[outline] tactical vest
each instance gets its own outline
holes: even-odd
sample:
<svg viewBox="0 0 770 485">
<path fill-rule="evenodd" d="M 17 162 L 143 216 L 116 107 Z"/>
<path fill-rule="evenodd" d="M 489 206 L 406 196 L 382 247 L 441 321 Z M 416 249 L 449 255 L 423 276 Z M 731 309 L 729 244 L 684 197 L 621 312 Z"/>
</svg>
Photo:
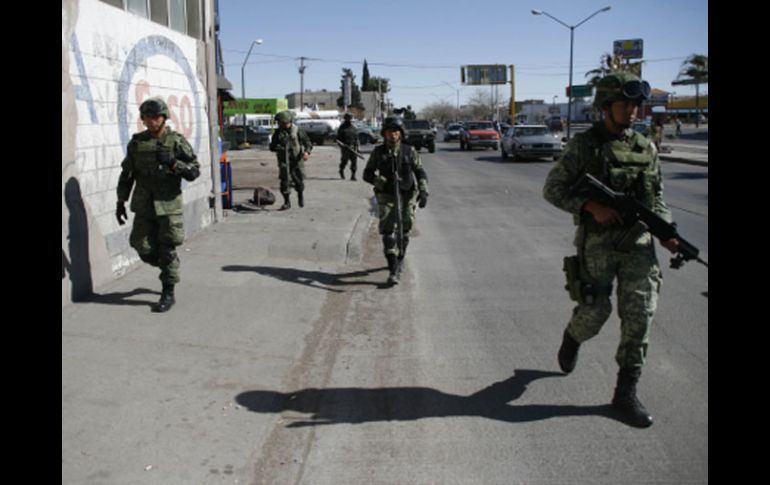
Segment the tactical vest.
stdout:
<svg viewBox="0 0 770 485">
<path fill-rule="evenodd" d="M 159 150 L 159 144 L 169 150 L 174 157 L 177 135 L 168 129 L 160 139 L 152 138 L 146 131 L 133 136 L 131 141 L 134 145 L 133 176 L 135 180 L 135 187 L 131 202 L 131 210 L 137 213 L 151 215 L 166 215 L 181 214 L 183 207 L 181 184 L 181 176 L 171 173 L 168 168 L 161 166 L 157 160 L 157 154 Z"/>
<path fill-rule="evenodd" d="M 279 144 L 288 145 L 289 149 L 289 154 L 290 160 L 295 161 L 299 160 L 303 152 L 299 141 L 298 128 L 294 123 L 289 130 L 280 129 L 278 139 Z M 277 153 L 280 162 L 283 162 L 284 153 Z"/>
<path fill-rule="evenodd" d="M 413 149 L 411 145 L 401 143 L 398 155 L 396 160 L 397 170 L 399 174 L 399 188 L 401 192 L 410 192 L 416 189 L 414 169 L 415 160 L 413 154 Z M 375 151 L 378 155 L 378 165 L 376 169 L 379 174 L 387 179 L 384 189 L 385 194 L 394 192 L 394 178 L 393 159 L 389 156 L 387 146 L 384 144 L 376 147 Z"/>
<path fill-rule="evenodd" d="M 648 208 L 652 209 L 654 205 L 655 188 L 660 182 L 660 175 L 655 160 L 657 152 L 655 146 L 650 140 L 638 133 L 632 135 L 633 139 L 629 142 L 617 140 L 607 141 L 599 141 L 597 133 L 586 133 L 592 144 L 592 149 L 595 154 L 586 171 L 603 181 L 613 190 L 631 195 Z"/>
</svg>

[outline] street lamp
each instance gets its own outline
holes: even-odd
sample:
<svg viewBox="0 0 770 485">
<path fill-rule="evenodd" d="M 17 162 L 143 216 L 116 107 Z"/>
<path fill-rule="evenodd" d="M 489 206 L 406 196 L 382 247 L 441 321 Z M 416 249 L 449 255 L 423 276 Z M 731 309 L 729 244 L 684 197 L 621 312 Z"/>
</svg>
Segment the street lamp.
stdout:
<svg viewBox="0 0 770 485">
<path fill-rule="evenodd" d="M 545 15 L 562 25 L 570 29 L 570 60 L 569 83 L 568 106 L 567 131 L 567 139 L 570 139 L 571 116 L 572 94 L 572 83 L 573 61 L 574 29 L 578 27 L 599 13 L 610 10 L 612 6 L 607 6 L 595 12 L 574 26 L 570 26 L 542 10 L 536 9 L 531 10 L 532 15 Z"/>
<path fill-rule="evenodd" d="M 455 121 L 458 121 L 459 117 L 459 88 L 455 88 L 450 84 L 444 81 L 440 81 L 444 84 L 456 91 L 457 99 Z"/>
<path fill-rule="evenodd" d="M 250 55 L 252 49 L 255 44 L 262 44 L 263 40 L 261 39 L 257 39 L 252 42 L 243 64 L 241 72 L 242 96 L 242 100 L 245 104 L 245 66 Z M 247 144 L 246 114 L 244 111 L 243 116 L 243 142 Z"/>
</svg>

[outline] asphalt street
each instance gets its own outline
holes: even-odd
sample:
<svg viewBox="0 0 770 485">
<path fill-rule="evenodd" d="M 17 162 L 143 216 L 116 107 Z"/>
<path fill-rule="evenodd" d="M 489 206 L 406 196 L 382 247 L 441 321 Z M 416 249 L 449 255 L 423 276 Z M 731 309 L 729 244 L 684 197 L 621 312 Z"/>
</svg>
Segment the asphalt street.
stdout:
<svg viewBox="0 0 770 485">
<path fill-rule="evenodd" d="M 708 484 L 708 269 L 690 262 L 678 271 L 668 268 L 665 250 L 657 247 L 665 277 L 638 396 L 656 420 L 644 431 L 622 424 L 609 408 L 617 367 L 614 358 L 620 321 L 615 313 L 599 335 L 582 347 L 577 369 L 567 377 L 560 372 L 555 357 L 572 306 L 565 290 L 561 258 L 574 252 L 572 217 L 544 202 L 541 184 L 554 161 L 502 162 L 498 151 L 461 152 L 457 143 L 439 143 L 435 154 L 420 153 L 430 180 L 430 196 L 426 209 L 419 209 L 401 283 L 389 289 L 376 218 L 372 215 L 371 186 L 360 181 L 339 180 L 336 147 L 317 147 L 308 166 L 307 208 L 277 211 L 281 195 L 277 191 L 277 170 L 272 155 L 259 148 L 233 153 L 238 212 L 185 243 L 177 304 L 168 314 L 151 314 L 149 306 L 159 296 L 156 270 L 143 265 L 98 293 L 90 302 L 73 304 L 62 311 L 62 483 L 237 484 Z M 708 261 L 708 167 L 667 162 L 663 166 L 667 198 L 682 233 Z M 265 210 L 257 210 L 246 201 L 256 185 L 272 187 L 279 202 Z"/>
</svg>

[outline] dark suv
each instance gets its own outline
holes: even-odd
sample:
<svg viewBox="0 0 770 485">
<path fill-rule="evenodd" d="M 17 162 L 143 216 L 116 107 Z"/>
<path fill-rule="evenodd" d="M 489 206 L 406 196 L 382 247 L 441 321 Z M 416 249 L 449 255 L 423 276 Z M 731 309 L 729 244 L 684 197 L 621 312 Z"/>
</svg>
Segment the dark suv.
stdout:
<svg viewBox="0 0 770 485">
<path fill-rule="evenodd" d="M 405 136 L 405 142 L 410 145 L 414 146 L 418 152 L 422 147 L 426 147 L 430 153 L 435 153 L 435 134 L 429 121 L 425 120 L 416 119 L 414 120 L 404 120 Z"/>
</svg>

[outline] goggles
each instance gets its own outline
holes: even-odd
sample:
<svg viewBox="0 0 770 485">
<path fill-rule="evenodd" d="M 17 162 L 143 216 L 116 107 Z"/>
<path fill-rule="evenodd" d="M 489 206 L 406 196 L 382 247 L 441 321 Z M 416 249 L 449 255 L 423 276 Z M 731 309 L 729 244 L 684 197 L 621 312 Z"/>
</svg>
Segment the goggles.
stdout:
<svg viewBox="0 0 770 485">
<path fill-rule="evenodd" d="M 639 98 L 646 100 L 650 98 L 651 90 L 649 83 L 646 81 L 629 81 L 622 86 L 622 92 L 625 97 L 631 99 L 635 99 Z"/>
</svg>

